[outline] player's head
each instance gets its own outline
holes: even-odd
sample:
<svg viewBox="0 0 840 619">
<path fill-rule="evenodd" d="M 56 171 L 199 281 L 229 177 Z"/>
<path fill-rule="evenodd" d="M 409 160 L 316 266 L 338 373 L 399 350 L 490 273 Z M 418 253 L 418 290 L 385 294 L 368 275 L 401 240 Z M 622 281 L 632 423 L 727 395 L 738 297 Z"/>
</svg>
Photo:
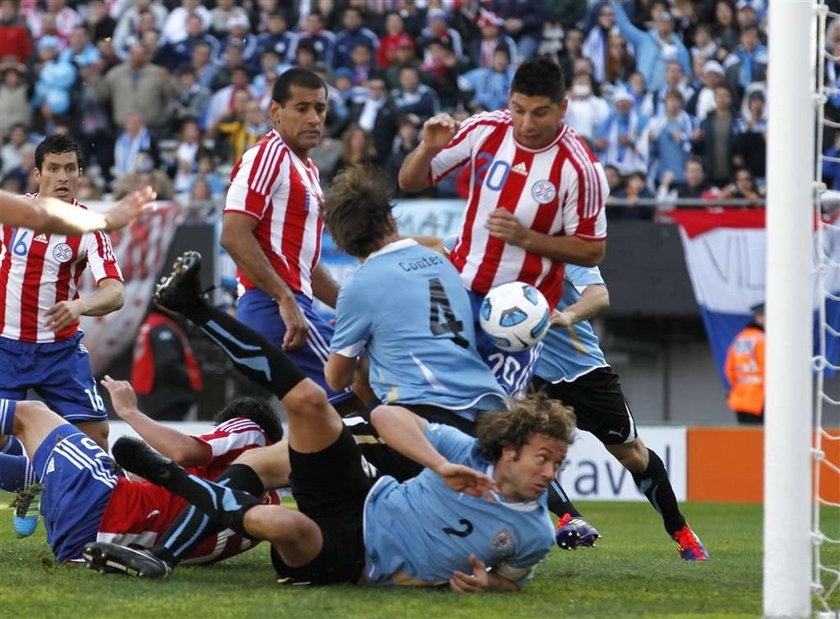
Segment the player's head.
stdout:
<svg viewBox="0 0 840 619">
<path fill-rule="evenodd" d="M 555 137 L 562 124 L 567 108 L 565 81 L 562 69 L 553 61 L 543 58 L 536 58 L 522 63 L 515 73 L 510 90 L 509 105 L 516 140 L 528 148 L 540 148 L 549 144 Z"/>
<path fill-rule="evenodd" d="M 536 499 L 545 491 L 562 464 L 575 429 L 575 419 L 572 409 L 541 394 L 536 394 L 512 404 L 509 410 L 487 413 L 479 421 L 476 434 L 482 456 L 496 463 L 495 473 L 497 485 L 504 496 L 516 500 Z"/>
<path fill-rule="evenodd" d="M 54 134 L 44 139 L 37 147 L 35 151 L 35 179 L 39 186 L 40 195 L 57 198 L 71 203 L 76 195 L 82 174 L 80 146 L 70 137 L 62 134 Z"/>
<path fill-rule="evenodd" d="M 309 150 L 318 144 L 323 133 L 327 110 L 327 88 L 323 80 L 314 72 L 300 68 L 292 68 L 282 73 L 274 83 L 269 113 L 276 128 L 287 145 L 299 155 L 307 155 Z"/>
<path fill-rule="evenodd" d="M 216 425 L 235 418 L 243 418 L 253 421 L 264 431 L 270 444 L 278 443 L 283 437 L 283 428 L 276 414 L 266 401 L 251 397 L 240 397 L 231 402 L 225 407 L 219 411 L 214 419 Z"/>
<path fill-rule="evenodd" d="M 326 194 L 324 206 L 324 219 L 332 237 L 342 250 L 355 257 L 364 258 L 381 247 L 396 234 L 396 225 L 391 214 L 390 189 L 384 178 L 373 168 L 358 166 L 351 166 L 334 178 Z"/>
</svg>

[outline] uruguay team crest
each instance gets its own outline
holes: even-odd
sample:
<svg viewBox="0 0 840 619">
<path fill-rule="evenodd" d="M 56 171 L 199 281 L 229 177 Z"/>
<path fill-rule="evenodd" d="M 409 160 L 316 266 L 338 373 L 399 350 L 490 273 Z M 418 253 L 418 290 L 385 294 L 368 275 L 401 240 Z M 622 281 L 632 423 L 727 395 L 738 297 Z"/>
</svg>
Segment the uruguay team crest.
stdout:
<svg viewBox="0 0 840 619">
<path fill-rule="evenodd" d="M 548 180 L 539 180 L 532 186 L 531 193 L 534 200 L 541 204 L 546 204 L 554 200 L 557 194 L 557 191 L 554 185 Z"/>
<path fill-rule="evenodd" d="M 516 542 L 516 539 L 512 530 L 508 527 L 504 527 L 495 533 L 490 543 L 490 549 L 495 552 L 505 552 L 513 548 Z"/>
<path fill-rule="evenodd" d="M 57 262 L 63 263 L 70 262 L 73 258 L 73 250 L 68 244 L 64 243 L 58 243 L 53 249 L 53 257 Z"/>
</svg>

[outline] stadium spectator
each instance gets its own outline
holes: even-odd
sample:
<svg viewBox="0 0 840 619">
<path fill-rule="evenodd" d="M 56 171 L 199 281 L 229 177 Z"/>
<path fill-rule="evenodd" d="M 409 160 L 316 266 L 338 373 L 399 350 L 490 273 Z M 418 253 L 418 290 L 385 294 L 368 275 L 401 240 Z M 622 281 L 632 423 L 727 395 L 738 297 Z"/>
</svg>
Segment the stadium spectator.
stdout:
<svg viewBox="0 0 840 619">
<path fill-rule="evenodd" d="M 258 35 L 257 40 L 257 53 L 260 54 L 269 49 L 274 50 L 277 54 L 281 63 L 288 64 L 293 60 L 292 50 L 295 43 L 295 33 L 289 30 L 285 14 L 280 11 L 274 11 L 268 17 L 266 31 Z"/>
<path fill-rule="evenodd" d="M 473 94 L 471 103 L 476 106 L 480 106 L 490 110 L 502 109 L 507 106 L 509 92 L 515 70 L 511 64 L 508 49 L 502 46 L 494 51 L 492 66 L 487 68 L 477 68 L 467 72 L 461 76 L 459 83 L 464 83 Z"/>
<path fill-rule="evenodd" d="M 178 126 L 187 119 L 202 119 L 210 99 L 211 94 L 208 88 L 204 87 L 197 81 L 195 69 L 191 66 L 185 66 L 178 69 L 175 83 L 177 88 L 177 92 L 172 101 L 172 107 L 171 114 L 173 123 Z"/>
<path fill-rule="evenodd" d="M 683 170 L 686 162 L 691 154 L 692 140 L 699 128 L 697 120 L 685 111 L 683 96 L 679 91 L 673 90 L 668 93 L 665 98 L 664 111 L 651 120 L 649 137 L 651 142 L 652 152 L 651 159 L 655 161 L 656 181 L 661 184 L 664 175 L 670 173 L 677 182 L 685 181 Z"/>
<path fill-rule="evenodd" d="M 234 95 L 234 102 L 231 108 L 230 114 L 222 118 L 215 128 L 217 150 L 227 163 L 234 164 L 238 161 L 242 154 L 253 146 L 271 130 L 258 100 L 249 98 L 245 91 L 237 91 Z"/>
<path fill-rule="evenodd" d="M 29 144 L 29 133 L 25 124 L 14 124 L 8 132 L 8 141 L 0 147 L 0 174 L 5 175 L 21 165 L 23 155 L 22 150 L 25 145 Z"/>
<path fill-rule="evenodd" d="M 411 114 L 402 117 L 399 122 L 398 132 L 385 168 L 386 177 L 390 179 L 398 177 L 399 170 L 409 153 L 413 151 L 419 143 L 419 132 L 422 124 L 419 118 Z M 418 192 L 408 192 L 396 187 L 395 192 L 395 197 L 408 198 L 435 196 L 432 192 L 425 190 Z"/>
<path fill-rule="evenodd" d="M 742 91 L 754 82 L 766 80 L 767 68 L 769 57 L 767 47 L 761 44 L 758 29 L 755 25 L 742 29 L 740 36 L 740 42 L 732 52 L 738 61 L 737 68 L 737 83 Z"/>
<path fill-rule="evenodd" d="M 606 57 L 604 85 L 617 86 L 622 85 L 628 81 L 635 69 L 635 61 L 633 55 L 629 52 L 626 40 L 623 36 L 618 33 L 613 33 L 608 37 Z"/>
<path fill-rule="evenodd" d="M 758 26 L 760 15 L 764 13 L 765 7 L 764 0 L 738 0 L 735 5 L 736 11 L 736 18 L 739 28 L 742 33 L 749 27 Z"/>
<path fill-rule="evenodd" d="M 753 317 L 750 323 L 735 337 L 728 350 L 724 368 L 730 387 L 727 402 L 730 408 L 736 415 L 738 422 L 742 424 L 763 424 L 765 400 L 765 313 L 764 302 L 751 307 Z"/>
<path fill-rule="evenodd" d="M 384 70 L 398 62 L 397 51 L 403 45 L 414 49 L 414 39 L 409 34 L 405 32 L 403 19 L 398 12 L 392 12 L 387 15 L 385 23 L 386 34 L 380 38 L 377 53 L 377 65 Z"/>
<path fill-rule="evenodd" d="M 33 193 L 37 192 L 38 184 L 34 174 L 35 158 L 35 152 L 36 148 L 34 144 L 24 144 L 20 150 L 20 163 L 8 171 L 3 179 L 5 183 L 10 181 L 16 184 L 19 188 L 18 193 Z"/>
<path fill-rule="evenodd" d="M 482 9 L 479 13 L 477 24 L 480 30 L 480 36 L 471 40 L 468 46 L 470 58 L 473 68 L 493 68 L 494 64 L 493 56 L 498 47 L 502 47 L 508 51 L 509 64 L 515 68 L 518 64 L 517 48 L 512 38 L 502 32 L 501 28 L 505 22 L 502 18 L 489 11 Z"/>
<path fill-rule="evenodd" d="M 87 14 L 85 17 L 85 25 L 88 30 L 90 38 L 95 44 L 104 39 L 109 39 L 113 37 L 117 23 L 108 13 L 108 8 L 104 0 L 89 0 L 87 3 Z"/>
<path fill-rule="evenodd" d="M 31 103 L 32 107 L 38 110 L 47 130 L 51 131 L 57 117 L 69 114 L 71 105 L 71 96 L 70 91 L 76 80 L 77 71 L 73 63 L 61 61 L 59 57 L 60 44 L 58 38 L 51 36 L 44 36 L 38 43 L 38 54 L 41 65 L 38 71 L 34 95 Z"/>
<path fill-rule="evenodd" d="M 231 69 L 230 79 L 227 85 L 215 91 L 205 111 L 204 124 L 211 132 L 221 118 L 228 114 L 232 107 L 237 93 L 245 93 L 246 100 L 256 94 L 249 87 L 250 77 L 247 69 L 243 64 Z"/>
<path fill-rule="evenodd" d="M 250 24 L 247 17 L 240 14 L 235 14 L 228 23 L 228 34 L 223 43 L 223 47 L 227 54 L 232 44 L 238 44 L 242 50 L 242 57 L 236 62 L 240 63 L 251 64 L 258 62 L 258 46 L 257 37 L 250 32 Z"/>
<path fill-rule="evenodd" d="M 648 163 L 648 146 L 641 138 L 644 133 L 649 119 L 634 110 L 632 95 L 622 88 L 613 92 L 613 108 L 606 119 L 598 127 L 593 137 L 593 141 L 602 163 L 616 166 L 623 176 L 635 171 L 646 171 Z"/>
<path fill-rule="evenodd" d="M 691 74 L 691 61 L 687 50 L 678 34 L 674 32 L 674 17 L 669 11 L 659 11 L 654 28 L 644 31 L 633 25 L 622 5 L 614 0 L 609 1 L 615 13 L 616 22 L 621 33 L 633 46 L 638 70 L 644 75 L 649 89 L 654 93 L 665 86 L 666 63 L 673 60 L 679 62 L 684 74 Z"/>
<path fill-rule="evenodd" d="M 203 386 L 199 366 L 182 325 L 178 324 L 177 319 L 152 304 L 135 338 L 130 383 L 137 395 L 138 408 L 153 419 L 161 421 L 183 421 L 189 416 L 194 416 L 194 409 Z"/>
<path fill-rule="evenodd" d="M 162 29 L 168 14 L 166 7 L 157 0 L 134 0 L 133 4 L 122 13 L 113 32 L 113 48 L 117 50 L 128 49 L 129 45 L 128 41 L 129 37 L 139 32 L 141 17 L 144 13 L 151 13 L 154 19 L 153 28 Z"/>
<path fill-rule="evenodd" d="M 95 64 L 100 72 L 103 67 L 103 62 L 101 54 L 91 42 L 88 30 L 83 23 L 74 27 L 70 34 L 68 47 L 63 50 L 59 57 L 60 61 L 73 63 L 77 68 L 81 68 Z"/>
<path fill-rule="evenodd" d="M 222 39 L 228 35 L 232 23 L 244 18 L 246 22 L 250 22 L 248 12 L 242 7 L 236 5 L 235 0 L 216 0 L 216 6 L 210 12 L 210 33 L 217 38 Z M 269 17 L 269 24 L 271 20 Z"/>
<path fill-rule="evenodd" d="M 29 128 L 32 123 L 32 111 L 22 68 L 17 63 L 2 69 L 2 81 L 0 85 L 0 135 L 5 135 L 14 125 L 22 125 Z"/>
<path fill-rule="evenodd" d="M 132 24 L 132 30 L 127 33 L 124 39 L 112 42 L 113 49 L 115 53 L 121 60 L 125 60 L 128 56 L 129 50 L 134 43 L 141 42 L 145 33 L 150 32 L 155 32 L 160 33 L 160 25 L 157 21 L 154 13 L 148 9 L 139 13 L 138 18 L 136 23 Z M 156 54 L 158 48 L 165 43 L 158 37 L 156 48 L 149 48 L 149 52 L 152 56 Z"/>
<path fill-rule="evenodd" d="M 714 36 L 720 46 L 716 59 L 721 60 L 720 53 L 726 54 L 728 50 L 733 50 L 738 43 L 738 27 L 733 6 L 730 0 L 717 0 L 714 5 L 714 22 L 712 26 Z"/>
<path fill-rule="evenodd" d="M 33 52 L 33 44 L 28 30 L 19 15 L 16 0 L 1 0 L 0 5 L 0 61 L 13 56 L 19 63 L 25 63 L 30 60 Z"/>
<path fill-rule="evenodd" d="M 453 50 L 445 43 L 437 38 L 427 44 L 426 51 L 431 61 L 421 64 L 421 71 L 425 76 L 424 81 L 436 91 L 441 102 L 442 110 L 451 111 L 458 107 L 461 101 L 461 96 L 458 83 L 459 69 L 458 58 Z"/>
<path fill-rule="evenodd" d="M 377 36 L 370 30 L 364 27 L 364 14 L 362 10 L 353 6 L 347 6 L 343 12 L 343 21 L 344 29 L 336 34 L 334 43 L 332 61 L 330 65 L 333 69 L 344 67 L 353 68 L 357 63 L 351 56 L 359 45 L 366 47 L 370 53 L 371 59 L 374 59 L 379 43 Z"/>
<path fill-rule="evenodd" d="M 721 200 L 730 199 L 730 198 L 748 201 L 757 204 L 763 202 L 763 188 L 757 187 L 754 177 L 748 169 L 737 169 L 734 174 L 734 181 L 724 186 L 720 190 L 714 197 Z"/>
<path fill-rule="evenodd" d="M 822 165 L 822 172 L 823 178 L 826 182 L 829 188 L 840 189 L 840 131 L 834 133 L 834 139 L 833 144 L 826 149 L 824 153 L 825 157 L 829 157 L 838 160 L 834 161 L 824 159 Z"/>
<path fill-rule="evenodd" d="M 198 151 L 197 162 L 197 172 L 190 179 L 187 190 L 192 196 L 194 184 L 200 181 L 205 183 L 213 200 L 217 200 L 223 197 L 225 188 L 225 182 L 219 174 L 215 171 L 218 166 L 217 161 L 209 151 L 203 149 Z"/>
<path fill-rule="evenodd" d="M 114 176 L 118 178 L 132 172 L 145 172 L 157 168 L 161 161 L 156 141 L 148 129 L 144 126 L 143 117 L 139 112 L 129 112 L 124 119 L 124 130 L 116 139 L 114 154 L 115 169 Z"/>
<path fill-rule="evenodd" d="M 702 122 L 710 112 L 714 110 L 716 106 L 715 101 L 715 89 L 725 84 L 724 75 L 724 70 L 720 63 L 714 60 L 708 60 L 703 64 L 702 73 L 702 79 L 703 87 L 696 92 L 689 100 L 687 109 L 695 115 L 698 121 Z"/>
<path fill-rule="evenodd" d="M 617 30 L 615 26 L 615 14 L 613 8 L 606 2 L 602 2 L 598 8 L 596 21 L 587 35 L 581 52 L 592 61 L 594 66 L 593 76 L 597 82 L 610 81 L 607 76 L 608 46 L 611 35 Z"/>
<path fill-rule="evenodd" d="M 202 137 L 198 122 L 193 118 L 187 118 L 181 123 L 180 138 L 173 152 L 165 159 L 170 174 L 173 178 L 173 187 L 176 194 L 187 192 L 193 176 L 197 169 L 198 154 L 202 147 Z"/>
<path fill-rule="evenodd" d="M 295 48 L 293 65 L 298 68 L 301 68 L 313 71 L 316 66 L 323 62 L 319 59 L 312 40 L 302 40 Z"/>
<path fill-rule="evenodd" d="M 666 63 L 664 84 L 660 90 L 652 93 L 654 109 L 653 115 L 665 114 L 665 99 L 668 93 L 672 91 L 676 91 L 680 93 L 684 102 L 690 100 L 694 93 L 689 84 L 688 77 L 684 73 L 682 67 L 678 61 L 670 61 Z"/>
<path fill-rule="evenodd" d="M 448 26 L 448 13 L 439 7 L 428 11 L 426 19 L 427 24 L 417 42 L 418 46 L 422 51 L 422 58 L 425 65 L 435 62 L 431 48 L 432 42 L 439 42 L 452 51 L 456 58 L 464 58 L 462 37 L 458 31 Z"/>
<path fill-rule="evenodd" d="M 237 69 L 241 67 L 245 67 L 248 73 L 250 80 L 250 71 L 245 63 L 245 48 L 243 43 L 236 39 L 229 38 L 225 43 L 222 49 L 221 55 L 214 59 L 217 69 L 211 88 L 214 92 L 229 85 L 232 79 L 232 73 Z"/>
<path fill-rule="evenodd" d="M 138 43 L 130 48 L 128 60 L 112 68 L 104 77 L 92 76 L 102 100 L 111 102 L 114 122 L 118 127 L 122 127 L 128 114 L 134 112 L 140 113 L 146 126 L 153 131 L 161 130 L 168 125 L 168 109 L 170 99 L 175 97 L 178 93 L 167 72 L 161 67 L 151 64 L 148 59 L 148 52 L 144 46 Z"/>
<path fill-rule="evenodd" d="M 566 30 L 563 43 L 563 49 L 558 58 L 558 63 L 563 70 L 567 88 L 571 87 L 572 79 L 575 73 L 574 68 L 574 64 L 576 60 L 582 57 L 583 44 L 585 37 L 584 32 L 579 28 L 573 27 Z"/>
<path fill-rule="evenodd" d="M 607 119 L 610 113 L 609 103 L 594 93 L 592 76 L 586 73 L 579 73 L 573 77 L 564 123 L 571 128 L 579 135 L 588 140 L 592 140 L 598 127 Z"/>
<path fill-rule="evenodd" d="M 167 17 L 162 27 L 162 38 L 164 43 L 173 43 L 181 41 L 188 36 L 187 27 L 187 18 L 192 15 L 197 15 L 202 21 L 204 32 L 210 28 L 211 20 L 210 11 L 198 0 L 181 0 L 181 6 L 173 9 Z"/>
<path fill-rule="evenodd" d="M 766 142 L 767 122 L 764 90 L 760 88 L 755 88 L 746 96 L 744 105 L 747 109 L 743 111 L 738 119 L 736 130 L 737 134 L 733 150 L 736 165 L 746 168 L 762 184 L 764 179 L 766 168 Z"/>
<path fill-rule="evenodd" d="M 640 170 L 636 170 L 623 177 L 623 184 L 615 191 L 615 197 L 625 199 L 625 204 L 621 206 L 614 205 L 606 211 L 609 219 L 635 219 L 648 220 L 652 219 L 657 207 L 651 205 L 638 205 L 639 199 L 654 199 L 654 195 L 649 189 L 645 173 Z"/>
<path fill-rule="evenodd" d="M 548 10 L 543 0 L 492 0 L 489 7 L 495 14 L 504 19 L 505 30 L 516 42 L 519 59 L 525 60 L 535 58 L 542 37 L 543 27 L 548 18 Z"/>
<path fill-rule="evenodd" d="M 419 117 L 422 122 L 439 112 L 440 104 L 437 95 L 429 86 L 421 83 L 419 70 L 413 67 L 405 67 L 400 70 L 399 77 L 399 86 L 391 91 L 391 98 L 397 106 L 401 115 L 413 114 Z"/>
<path fill-rule="evenodd" d="M 186 22 L 186 37 L 176 42 L 166 42 L 159 50 L 161 65 L 174 72 L 191 61 L 195 46 L 199 43 L 204 43 L 211 46 L 211 55 L 215 57 L 219 53 L 220 47 L 218 40 L 213 36 L 205 32 L 204 23 L 198 15 L 188 15 Z"/>
<path fill-rule="evenodd" d="M 291 58 L 297 66 L 301 66 L 297 59 L 297 49 L 306 42 L 314 56 L 313 62 L 322 62 L 331 67 L 334 67 L 332 59 L 335 42 L 335 33 L 325 29 L 323 17 L 318 13 L 310 12 L 306 17 L 289 53 Z"/>
<path fill-rule="evenodd" d="M 709 113 L 705 119 L 700 124 L 700 132 L 699 139 L 701 143 L 705 166 L 709 177 L 712 183 L 718 186 L 724 186 L 728 184 L 733 175 L 733 155 L 736 133 L 736 125 L 732 110 L 732 93 L 726 86 L 720 86 L 715 89 L 715 110 Z"/>
<path fill-rule="evenodd" d="M 700 23 L 695 26 L 693 38 L 694 45 L 690 48 L 690 52 L 693 59 L 700 58 L 704 61 L 715 58 L 718 46 L 714 39 L 711 25 L 707 23 Z"/>
<path fill-rule="evenodd" d="M 345 131 L 342 137 L 341 144 L 342 142 L 341 152 L 333 171 L 333 177 L 350 166 L 363 165 L 373 165 L 377 159 L 377 155 L 371 133 L 366 131 L 356 124 L 351 124 Z"/>
<path fill-rule="evenodd" d="M 403 42 L 397 47 L 394 58 L 394 62 L 391 65 L 385 72 L 387 81 L 390 87 L 394 88 L 398 86 L 399 82 L 399 73 L 403 67 L 408 67 L 421 68 L 421 63 L 418 59 L 416 54 L 414 45 Z"/>
<path fill-rule="evenodd" d="M 366 43 L 361 42 L 354 45 L 350 53 L 350 59 L 349 68 L 352 72 L 354 85 L 361 86 L 374 76 L 383 76 L 382 72 L 378 69 L 374 61 L 374 53 Z"/>
<path fill-rule="evenodd" d="M 205 42 L 200 42 L 194 46 L 191 57 L 191 67 L 195 73 L 196 78 L 201 87 L 209 89 L 213 87 L 218 69 L 213 59 L 213 47 L 209 44 Z"/>
<path fill-rule="evenodd" d="M 630 75 L 628 82 L 629 91 L 634 99 L 634 109 L 645 116 L 652 117 L 654 110 L 653 95 L 647 89 L 646 81 L 642 73 L 635 72 Z"/>
<path fill-rule="evenodd" d="M 374 77 L 365 84 L 367 95 L 363 102 L 353 104 L 350 109 L 350 121 L 357 124 L 364 130 L 372 134 L 376 154 L 374 160 L 375 164 L 379 166 L 384 165 L 390 152 L 397 130 L 397 126 L 400 113 L 393 100 L 389 97 L 384 79 L 380 77 Z"/>
<path fill-rule="evenodd" d="M 69 37 L 73 28 L 83 23 L 81 17 L 74 9 L 67 6 L 66 0 L 46 0 L 46 12 L 37 11 L 28 15 L 28 25 L 33 37 L 37 40 L 46 35 L 55 35 L 65 40 Z M 45 25 L 45 16 L 55 23 L 55 30 Z"/>
</svg>

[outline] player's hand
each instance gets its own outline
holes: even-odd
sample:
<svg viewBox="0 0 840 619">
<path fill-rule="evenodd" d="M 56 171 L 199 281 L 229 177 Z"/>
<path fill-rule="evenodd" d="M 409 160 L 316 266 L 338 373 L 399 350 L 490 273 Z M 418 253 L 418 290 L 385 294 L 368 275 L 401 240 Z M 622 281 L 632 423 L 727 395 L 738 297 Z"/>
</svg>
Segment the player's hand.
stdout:
<svg viewBox="0 0 840 619">
<path fill-rule="evenodd" d="M 524 248 L 529 239 L 529 229 L 522 225 L 513 213 L 503 208 L 499 208 L 490 213 L 485 223 L 485 227 L 493 237 L 499 238 L 509 244 Z"/>
<path fill-rule="evenodd" d="M 446 462 L 439 467 L 436 472 L 451 489 L 457 492 L 461 492 L 476 497 L 486 496 L 489 500 L 492 498 L 489 492 L 497 490 L 494 480 L 488 476 L 478 471 L 464 465 L 454 464 L 450 462 Z"/>
<path fill-rule="evenodd" d="M 106 374 L 101 383 L 110 394 L 112 404 L 117 415 L 122 419 L 125 412 L 130 410 L 137 409 L 138 403 L 136 394 L 130 382 L 121 380 L 115 380 Z"/>
<path fill-rule="evenodd" d="M 115 207 L 105 214 L 106 224 L 105 230 L 108 231 L 120 229 L 129 224 L 136 219 L 145 207 L 156 198 L 156 194 L 150 186 L 147 186 L 142 189 L 133 192 L 119 201 Z"/>
<path fill-rule="evenodd" d="M 432 148 L 438 150 L 446 146 L 455 134 L 458 128 L 458 122 L 448 114 L 438 114 L 425 122 L 423 126 L 423 143 Z"/>
<path fill-rule="evenodd" d="M 62 330 L 70 326 L 78 320 L 82 313 L 82 309 L 77 301 L 62 301 L 49 308 L 45 313 L 47 319 L 45 323 L 45 328 L 57 332 Z"/>
<path fill-rule="evenodd" d="M 455 571 L 450 579 L 450 587 L 453 592 L 460 593 L 477 593 L 485 590 L 489 588 L 489 579 L 485 564 L 473 555 L 470 555 L 470 561 L 472 568 L 472 573 L 468 574 L 459 571 Z"/>
<path fill-rule="evenodd" d="M 550 320 L 550 328 L 565 328 L 570 327 L 576 323 L 574 316 L 565 311 L 559 311 L 555 309 L 552 312 Z"/>
<path fill-rule="evenodd" d="M 284 337 L 282 349 L 287 350 L 299 348 L 305 344 L 307 337 L 309 326 L 294 296 L 290 295 L 278 300 L 279 312 L 286 328 L 286 332 Z"/>
</svg>

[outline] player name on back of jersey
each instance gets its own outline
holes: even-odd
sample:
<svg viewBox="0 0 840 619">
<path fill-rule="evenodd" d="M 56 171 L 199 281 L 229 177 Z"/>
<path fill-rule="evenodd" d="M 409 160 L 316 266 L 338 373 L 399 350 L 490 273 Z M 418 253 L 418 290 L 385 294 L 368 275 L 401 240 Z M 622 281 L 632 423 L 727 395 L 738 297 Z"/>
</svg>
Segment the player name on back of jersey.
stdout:
<svg viewBox="0 0 840 619">
<path fill-rule="evenodd" d="M 440 256 L 427 256 L 418 260 L 410 261 L 401 261 L 397 264 L 405 271 L 408 272 L 415 271 L 439 265 L 443 263 L 444 259 Z"/>
</svg>

